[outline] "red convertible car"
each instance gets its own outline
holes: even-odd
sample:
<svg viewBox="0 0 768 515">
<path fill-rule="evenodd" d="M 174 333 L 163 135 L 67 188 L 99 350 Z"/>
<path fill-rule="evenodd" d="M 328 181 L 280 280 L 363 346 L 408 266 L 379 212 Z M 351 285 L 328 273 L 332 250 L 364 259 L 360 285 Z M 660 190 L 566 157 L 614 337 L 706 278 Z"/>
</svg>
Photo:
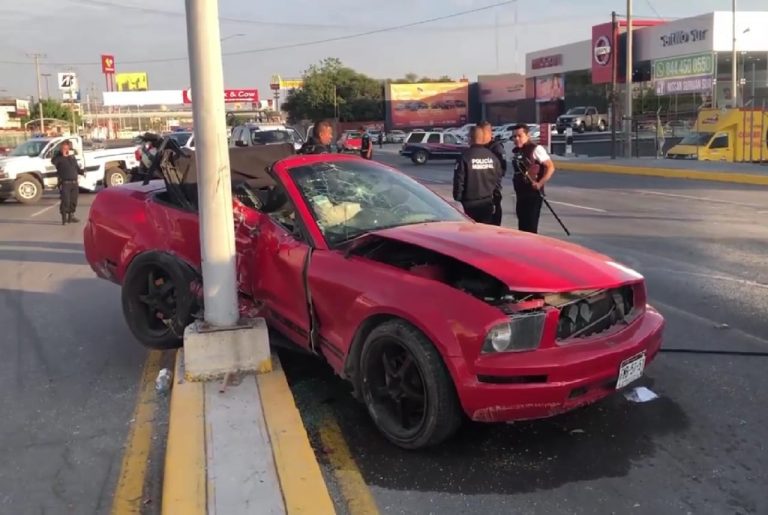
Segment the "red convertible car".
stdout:
<svg viewBox="0 0 768 515">
<path fill-rule="evenodd" d="M 326 360 L 340 376 L 349 381 L 380 431 L 397 446 L 414 449 L 436 444 L 452 435 L 465 417 L 484 422 L 545 418 L 593 403 L 636 381 L 660 350 L 664 318 L 647 304 L 644 277 L 607 257 L 566 242 L 471 221 L 430 189 L 390 167 L 353 156 L 333 155 L 293 155 L 293 148 L 231 148 L 232 183 L 241 315 L 265 317 L 269 325 L 296 344 Z M 184 327 L 202 312 L 199 237 L 194 155 L 165 151 L 159 153 L 161 179 L 106 189 L 96 195 L 84 233 L 87 260 L 98 276 L 121 285 L 125 320 L 137 339 L 151 348 L 180 347 Z"/>
</svg>

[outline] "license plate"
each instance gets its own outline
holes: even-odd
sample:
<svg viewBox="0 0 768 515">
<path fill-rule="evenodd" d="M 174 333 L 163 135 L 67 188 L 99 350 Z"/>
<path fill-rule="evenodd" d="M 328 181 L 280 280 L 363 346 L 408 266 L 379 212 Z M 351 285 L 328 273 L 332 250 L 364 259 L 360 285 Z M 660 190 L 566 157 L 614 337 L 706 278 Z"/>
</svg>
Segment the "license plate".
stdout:
<svg viewBox="0 0 768 515">
<path fill-rule="evenodd" d="M 623 361 L 620 366 L 619 371 L 619 375 L 616 386 L 617 390 L 622 388 L 636 380 L 642 377 L 646 359 L 645 352 L 642 352 Z"/>
</svg>

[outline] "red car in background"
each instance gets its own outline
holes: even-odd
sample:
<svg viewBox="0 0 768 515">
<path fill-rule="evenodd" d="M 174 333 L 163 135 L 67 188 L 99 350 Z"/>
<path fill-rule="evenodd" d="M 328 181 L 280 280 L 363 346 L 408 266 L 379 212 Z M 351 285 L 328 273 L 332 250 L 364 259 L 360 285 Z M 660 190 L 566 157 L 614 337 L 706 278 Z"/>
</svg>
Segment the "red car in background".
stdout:
<svg viewBox="0 0 768 515">
<path fill-rule="evenodd" d="M 647 304 L 644 277 L 609 258 L 568 242 L 473 222 L 428 188 L 390 167 L 353 156 L 326 155 L 293 155 L 293 149 L 270 146 L 230 149 L 240 305 L 243 316 L 261 316 L 296 345 L 315 354 L 351 383 L 382 434 L 399 447 L 415 449 L 440 443 L 452 435 L 465 417 L 484 423 L 550 417 L 600 400 L 636 381 L 661 348 L 663 317 Z M 184 328 L 201 314 L 201 258 L 193 158 L 182 154 L 171 160 L 161 151 L 163 181 L 134 183 L 101 191 L 95 197 L 84 234 L 87 261 L 98 276 L 121 285 L 124 316 L 136 339 L 155 349 L 181 346 Z"/>
<path fill-rule="evenodd" d="M 358 131 L 345 131 L 337 142 L 338 153 L 351 152 L 360 152 L 362 145 L 362 133 Z"/>
</svg>

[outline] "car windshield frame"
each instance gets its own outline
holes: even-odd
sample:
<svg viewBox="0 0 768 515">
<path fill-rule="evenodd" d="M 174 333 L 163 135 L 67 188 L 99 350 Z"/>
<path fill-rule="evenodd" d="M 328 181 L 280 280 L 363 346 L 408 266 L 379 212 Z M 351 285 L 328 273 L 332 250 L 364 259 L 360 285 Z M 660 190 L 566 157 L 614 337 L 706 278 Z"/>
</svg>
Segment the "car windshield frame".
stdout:
<svg viewBox="0 0 768 515">
<path fill-rule="evenodd" d="M 466 216 L 430 189 L 405 174 L 380 163 L 358 159 L 346 159 L 297 164 L 288 168 L 288 173 L 326 245 L 332 249 L 339 248 L 362 236 L 397 227 L 440 222 L 467 222 Z M 334 216 L 339 223 L 333 223 Z"/>
<path fill-rule="evenodd" d="M 679 145 L 702 146 L 706 146 L 715 134 L 714 132 L 691 132 L 685 136 L 678 144 Z"/>
<path fill-rule="evenodd" d="M 567 111 L 565 115 L 585 115 L 587 110 L 587 108 L 583 107 L 575 107 L 577 108 L 572 108 Z"/>
<path fill-rule="evenodd" d="M 277 144 L 288 143 L 295 144 L 295 138 L 294 134 L 287 130 L 283 129 L 251 129 L 251 140 L 253 145 L 260 145 Z M 264 142 L 261 141 L 257 142 L 257 137 L 267 135 L 276 134 L 278 133 L 282 133 L 286 135 L 283 139 Z"/>
<path fill-rule="evenodd" d="M 35 157 L 40 156 L 51 140 L 28 140 L 14 148 L 8 155 L 8 157 Z M 39 144 L 39 149 L 36 153 L 32 154 L 27 150 L 21 151 L 21 149 L 29 149 Z"/>
</svg>

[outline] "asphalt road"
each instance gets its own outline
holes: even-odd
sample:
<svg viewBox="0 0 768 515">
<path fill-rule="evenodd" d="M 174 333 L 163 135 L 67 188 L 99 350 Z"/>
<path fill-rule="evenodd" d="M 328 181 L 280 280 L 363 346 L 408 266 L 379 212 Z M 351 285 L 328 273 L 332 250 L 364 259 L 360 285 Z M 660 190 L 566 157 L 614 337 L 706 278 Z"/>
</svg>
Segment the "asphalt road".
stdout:
<svg viewBox="0 0 768 515">
<path fill-rule="evenodd" d="M 0 382 L 0 514 L 76 514 L 109 513 L 135 404 L 138 385 L 146 352 L 130 335 L 122 317 L 119 288 L 96 277 L 85 262 L 82 243 L 82 224 L 61 226 L 56 197 L 46 196 L 40 204 L 28 207 L 9 200 L 0 206 Z M 78 216 L 84 220 L 93 195 L 82 194 Z"/>
<path fill-rule="evenodd" d="M 638 384 L 651 388 L 660 398 L 646 403 L 631 403 L 620 394 L 576 412 L 541 421 L 498 425 L 466 424 L 456 439 L 427 452 L 404 452 L 390 445 L 379 435 L 363 407 L 350 397 L 348 387 L 315 359 L 290 353 L 281 354 L 289 379 L 320 459 L 331 476 L 337 450 L 318 436 L 330 421 L 340 427 L 350 452 L 381 513 L 598 514 L 768 514 L 768 356 L 738 356 L 737 352 L 768 353 L 768 259 L 767 190 L 730 184 L 559 171 L 548 189 L 548 199 L 574 235 L 568 239 L 549 213 L 542 214 L 542 234 L 573 241 L 607 254 L 645 274 L 650 300 L 668 320 L 664 349 Z M 420 168 L 392 153 L 378 151 L 379 158 L 420 179 L 442 195 L 450 196 L 451 163 L 431 163 Z M 504 203 L 505 225 L 515 226 L 513 191 L 508 183 Z"/>
</svg>

